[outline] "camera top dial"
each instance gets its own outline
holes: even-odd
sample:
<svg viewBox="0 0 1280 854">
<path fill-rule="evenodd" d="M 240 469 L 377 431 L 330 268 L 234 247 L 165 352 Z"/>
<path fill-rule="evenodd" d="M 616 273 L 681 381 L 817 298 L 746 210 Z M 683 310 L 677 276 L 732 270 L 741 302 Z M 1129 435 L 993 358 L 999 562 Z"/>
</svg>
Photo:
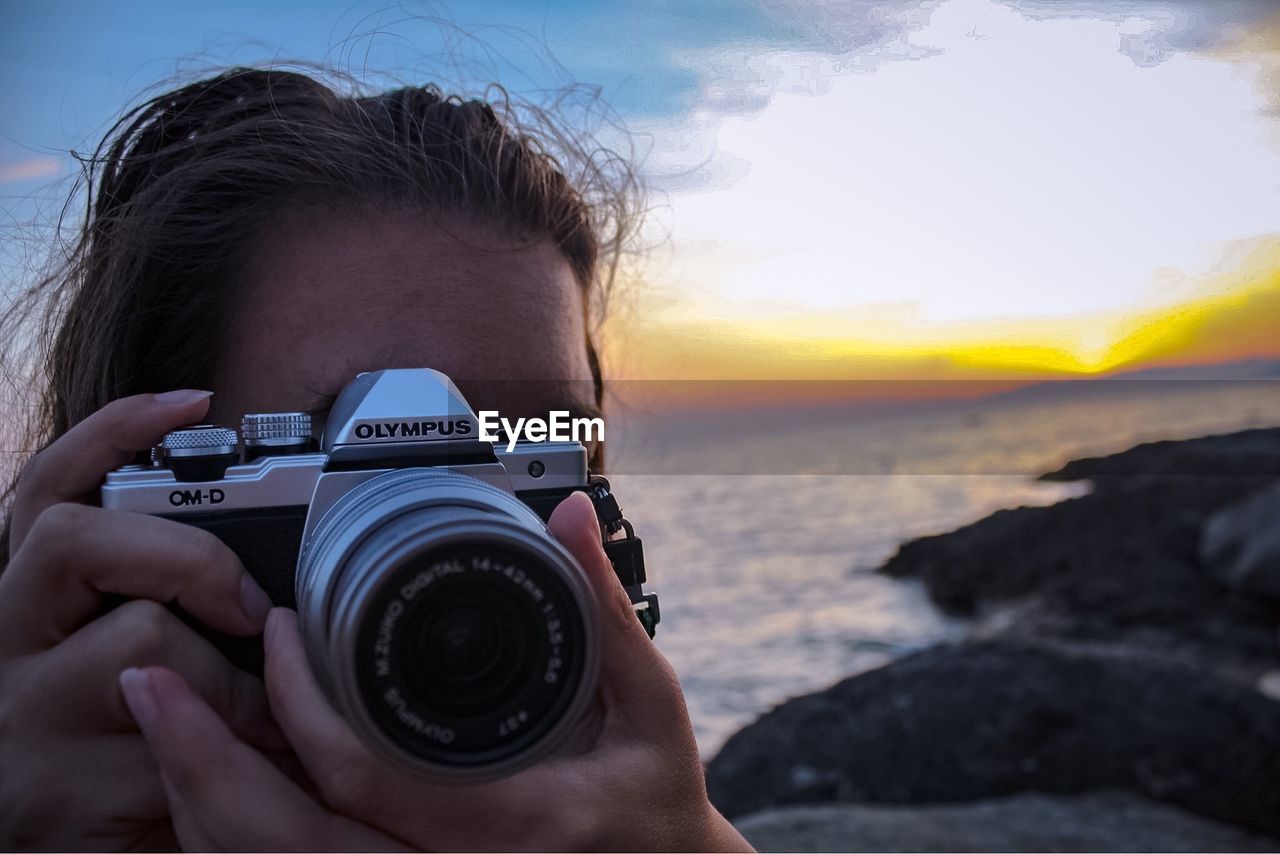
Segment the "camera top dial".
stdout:
<svg viewBox="0 0 1280 854">
<path fill-rule="evenodd" d="M 228 428 L 206 424 L 179 429 L 166 434 L 160 444 L 152 450 L 153 463 L 171 470 L 176 480 L 188 482 L 218 479 L 228 467 L 238 461 L 237 432 Z"/>
</svg>

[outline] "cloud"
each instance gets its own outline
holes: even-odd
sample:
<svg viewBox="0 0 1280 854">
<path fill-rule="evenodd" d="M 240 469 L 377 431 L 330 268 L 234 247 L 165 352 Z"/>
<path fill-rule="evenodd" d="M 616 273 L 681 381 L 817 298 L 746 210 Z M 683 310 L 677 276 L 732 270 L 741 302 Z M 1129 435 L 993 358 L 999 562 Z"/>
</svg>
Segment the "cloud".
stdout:
<svg viewBox="0 0 1280 854">
<path fill-rule="evenodd" d="M 924 359 L 904 366 L 936 376 L 940 354 L 967 358 L 973 370 L 1087 370 L 1181 358 L 1207 361 L 1270 351 L 1280 304 L 1274 277 L 1258 288 L 1219 293 L 1212 269 L 1231 240 L 1280 231 L 1280 159 L 1265 137 L 1280 125 L 1267 119 L 1268 96 L 1280 91 L 1280 14 L 1274 4 L 1235 3 L 972 0 L 841 5 L 795 0 L 767 4 L 791 23 L 792 42 L 744 43 L 680 55 L 680 62 L 702 75 L 703 97 L 687 114 L 647 126 L 655 147 L 648 163 L 658 188 L 670 194 L 663 223 L 670 262 L 649 269 L 653 292 L 668 300 L 655 322 L 669 331 L 671 362 L 649 367 L 659 375 L 727 371 L 743 360 L 739 337 L 782 377 L 862 371 L 857 359 Z"/>
<path fill-rule="evenodd" d="M 0 164 L 0 184 L 56 177 L 61 173 L 61 161 L 56 158 L 43 157 L 30 159 L 6 164 Z"/>
<path fill-rule="evenodd" d="M 1280 51 L 1280 21 L 1274 4 L 1243 0 L 930 0 L 758 0 L 768 25 L 757 38 L 669 50 L 668 64 L 697 78 L 696 93 L 683 113 L 648 122 L 638 130 L 655 140 L 648 169 L 655 188 L 669 193 L 716 190 L 743 177 L 750 167 L 723 150 L 718 141 L 726 121 L 764 113 L 776 97 L 823 97 L 843 78 L 885 70 L 903 61 L 934 61 L 950 50 L 991 46 L 992 26 L 1011 26 L 1008 20 L 991 26 L 994 8 L 1019 21 L 1088 26 L 1106 42 L 1102 50 L 1115 52 L 1141 67 L 1154 67 L 1190 53 L 1209 54 L 1221 59 L 1256 61 L 1262 50 Z M 1276 94 L 1269 109 L 1280 116 L 1280 62 L 1261 69 L 1262 87 Z M 960 44 L 938 36 L 939 29 L 961 34 Z"/>
<path fill-rule="evenodd" d="M 1278 5 L 1260 0 L 998 0 L 1031 20 L 1085 19 L 1110 21 L 1117 25 L 1119 51 L 1141 66 L 1156 65 L 1181 52 L 1206 53 L 1234 43 L 1248 42 L 1256 46 L 1269 21 L 1274 36 Z M 891 58 L 920 58 L 938 53 L 940 48 L 914 44 L 911 37 L 928 25 L 932 15 L 947 0 L 761 0 L 763 10 L 808 36 L 809 48 L 856 62 L 856 56 L 881 61 Z M 1270 48 L 1277 49 L 1272 38 Z"/>
<path fill-rule="evenodd" d="M 698 78 L 697 95 L 684 113 L 645 123 L 635 129 L 655 142 L 646 167 L 652 186 L 663 192 L 688 192 L 721 189 L 744 177 L 751 164 L 717 148 L 716 140 L 725 120 L 761 113 L 778 95 L 821 96 L 829 92 L 831 82 L 852 74 L 872 72 L 891 62 L 926 59 L 941 52 L 939 48 L 918 41 L 912 36 L 928 24 L 931 13 L 946 0 L 759 0 L 767 22 L 767 37 L 669 51 L 670 64 Z"/>
<path fill-rule="evenodd" d="M 1253 0 L 998 0 L 1031 20 L 1085 19 L 1110 21 L 1118 25 L 1118 50 L 1143 67 L 1158 64 L 1181 52 L 1207 52 L 1246 36 L 1278 11 L 1275 4 Z M 932 15 L 946 0 L 840 0 L 761 0 L 763 9 L 808 35 L 810 48 L 835 55 L 868 55 L 882 59 L 893 57 L 915 58 L 937 52 L 911 42 L 912 35 L 927 26 Z"/>
<path fill-rule="evenodd" d="M 1259 89 L 1268 100 L 1264 113 L 1271 119 L 1280 119 L 1280 7 L 1271 7 L 1271 17 L 1254 23 L 1247 28 L 1236 31 L 1216 43 L 1207 55 L 1234 62 L 1242 66 L 1257 79 Z M 1280 127 L 1272 126 L 1272 141 L 1280 148 Z"/>
<path fill-rule="evenodd" d="M 781 93 L 816 95 L 824 93 L 827 80 L 844 74 L 873 71 L 890 61 L 924 59 L 939 52 L 935 47 L 916 42 L 911 36 L 927 24 L 931 13 L 945 0 L 760 0 L 772 36 L 761 40 L 718 44 L 673 53 L 672 59 L 677 66 L 695 72 L 703 81 L 697 109 L 734 116 L 763 109 L 772 97 Z"/>
<path fill-rule="evenodd" d="M 853 61 L 860 56 L 880 59 L 899 58 L 917 58 L 931 53 L 930 48 L 912 43 L 911 35 L 928 24 L 931 15 L 945 0 L 762 0 L 762 8 L 779 27 L 802 33 L 809 49 Z"/>
<path fill-rule="evenodd" d="M 663 167 L 672 263 L 649 278 L 685 296 L 688 313 L 723 318 L 770 312 L 776 304 L 820 315 L 870 304 L 915 303 L 925 323 L 948 324 L 997 317 L 1056 317 L 1152 307 L 1186 295 L 1187 288 L 1160 270 L 1174 267 L 1193 280 L 1225 241 L 1280 230 L 1280 161 L 1263 140 L 1262 98 L 1231 63 L 1182 54 L 1145 68 L 1117 52 L 1115 22 L 1061 17 L 1040 22 L 992 0 L 953 0 L 931 11 L 929 24 L 912 37 L 944 50 L 926 61 L 891 63 L 873 74 L 833 74 L 821 94 L 780 92 L 753 114 L 727 115 L 707 109 L 653 131 L 656 150 L 650 164 Z M 820 69 L 827 57 L 813 52 L 804 58 Z"/>
<path fill-rule="evenodd" d="M 888 62 L 926 59 L 939 55 L 946 48 L 921 37 L 939 8 L 972 5 L 941 0 L 759 0 L 773 36 L 761 43 L 718 44 L 673 55 L 676 65 L 698 72 L 704 82 L 698 108 L 728 114 L 750 113 L 764 108 L 777 93 L 822 95 L 833 76 L 878 70 Z M 1117 50 L 1140 66 L 1157 65 L 1180 53 L 1210 51 L 1245 38 L 1277 11 L 1273 4 L 1249 0 L 997 0 L 1030 20 L 1101 20 L 1114 24 Z M 986 36 L 975 23 L 970 37 L 981 39 Z"/>
<path fill-rule="evenodd" d="M 1166 61 L 1178 53 L 1207 53 L 1237 38 L 1276 12 L 1275 5 L 1257 0 L 1165 0 L 1161 2 L 1146 0 L 1000 0 L 1029 18 L 1037 20 L 1080 18 L 1113 21 L 1119 26 L 1119 50 L 1140 66 L 1151 66 Z"/>
</svg>

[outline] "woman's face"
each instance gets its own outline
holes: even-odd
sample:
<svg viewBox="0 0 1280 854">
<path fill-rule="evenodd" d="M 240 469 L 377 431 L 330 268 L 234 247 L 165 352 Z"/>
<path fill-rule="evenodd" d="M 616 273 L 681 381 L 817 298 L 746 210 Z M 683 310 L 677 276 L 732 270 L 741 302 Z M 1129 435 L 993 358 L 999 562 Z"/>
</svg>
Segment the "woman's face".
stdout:
<svg viewBox="0 0 1280 854">
<path fill-rule="evenodd" d="M 210 417 L 217 423 L 237 425 L 245 412 L 312 411 L 320 415 L 343 386 L 364 370 L 430 366 L 451 376 L 474 409 L 495 409 L 505 416 L 527 417 L 558 409 L 591 415 L 594 405 L 583 316 L 583 296 L 566 259 L 548 239 L 533 242 L 503 237 L 488 228 L 388 214 L 380 217 L 295 220 L 273 235 L 251 264 L 250 281 L 222 355 Z"/>
</svg>

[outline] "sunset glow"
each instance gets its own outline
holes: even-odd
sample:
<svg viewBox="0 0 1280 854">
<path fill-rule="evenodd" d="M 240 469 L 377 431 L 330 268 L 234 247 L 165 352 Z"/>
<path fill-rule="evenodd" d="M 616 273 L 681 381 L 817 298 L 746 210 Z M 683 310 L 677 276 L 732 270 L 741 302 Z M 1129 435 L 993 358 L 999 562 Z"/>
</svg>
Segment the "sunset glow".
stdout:
<svg viewBox="0 0 1280 854">
<path fill-rule="evenodd" d="M 1099 375 L 1144 367 L 1215 363 L 1280 355 L 1280 238 L 1254 242 L 1236 269 L 1207 277 L 1197 285 L 1202 294 L 1171 305 L 1079 316 L 927 325 L 912 317 L 873 306 L 861 314 L 855 309 L 823 315 L 791 314 L 770 318 L 646 322 L 629 315 L 607 331 L 611 360 L 623 377 L 659 379 L 959 380 L 1026 380 Z M 646 342 L 644 349 L 629 347 L 637 338 Z"/>
</svg>

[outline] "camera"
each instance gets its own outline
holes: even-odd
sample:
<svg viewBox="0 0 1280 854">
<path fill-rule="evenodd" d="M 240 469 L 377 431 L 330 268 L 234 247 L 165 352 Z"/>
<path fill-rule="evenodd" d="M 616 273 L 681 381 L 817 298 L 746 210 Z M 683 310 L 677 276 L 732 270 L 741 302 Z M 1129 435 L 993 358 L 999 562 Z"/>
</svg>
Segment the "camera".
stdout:
<svg viewBox="0 0 1280 854">
<path fill-rule="evenodd" d="M 595 688 L 600 661 L 599 614 L 583 567 L 547 531 L 545 523 L 555 506 L 574 491 L 586 491 L 595 505 L 605 551 L 651 637 L 659 618 L 657 596 L 646 592 L 642 547 L 603 478 L 589 475 L 586 448 L 578 442 L 491 443 L 482 439 L 476 415 L 447 375 L 428 369 L 398 369 L 362 373 L 338 394 L 317 443 L 306 413 L 246 414 L 240 431 L 205 424 L 170 432 L 152 452 L 150 465 L 130 465 L 109 473 L 101 492 L 102 507 L 165 517 L 208 530 L 229 546 L 276 604 L 296 608 L 310 665 L 330 700 L 375 753 L 399 769 L 437 780 L 474 781 L 504 776 L 538 761 L 561 744 L 584 714 Z"/>
</svg>

